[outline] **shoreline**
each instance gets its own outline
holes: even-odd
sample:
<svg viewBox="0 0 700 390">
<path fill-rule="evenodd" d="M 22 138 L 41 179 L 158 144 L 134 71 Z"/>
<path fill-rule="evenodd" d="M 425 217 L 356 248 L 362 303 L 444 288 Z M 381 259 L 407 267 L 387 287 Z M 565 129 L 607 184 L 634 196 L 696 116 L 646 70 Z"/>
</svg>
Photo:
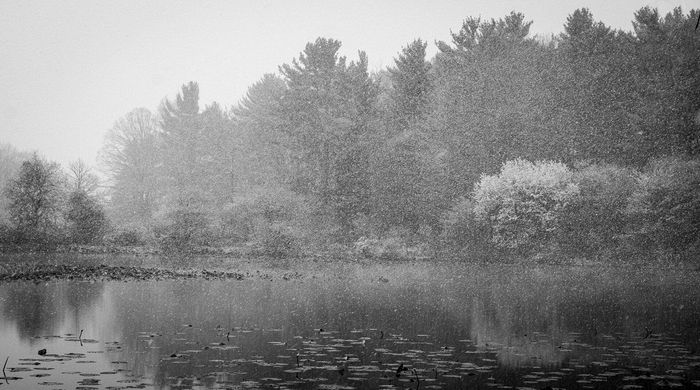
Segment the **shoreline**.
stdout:
<svg viewBox="0 0 700 390">
<path fill-rule="evenodd" d="M 54 252 L 26 252 L 0 253 L 0 284 L 19 281 L 40 283 L 54 281 L 148 281 L 193 279 L 212 280 L 235 280 L 256 279 L 285 281 L 317 277 L 324 268 L 340 266 L 386 268 L 391 267 L 422 267 L 441 264 L 443 266 L 453 264 L 460 266 L 475 267 L 475 272 L 485 269 L 499 268 L 550 269 L 564 268 L 618 271 L 651 272 L 660 275 L 679 272 L 700 273 L 700 268 L 691 263 L 674 261 L 645 262 L 640 260 L 623 262 L 583 259 L 562 259 L 556 262 L 519 261 L 515 259 L 505 259 L 498 261 L 452 256 L 440 256 L 416 259 L 381 259 L 365 258 L 351 255 L 337 256 L 319 254 L 299 257 L 277 257 L 248 255 L 244 256 L 203 253 L 182 253 L 167 255 L 161 253 L 140 251 L 136 254 L 132 252 Z M 377 275 L 381 281 L 382 275 Z"/>
</svg>

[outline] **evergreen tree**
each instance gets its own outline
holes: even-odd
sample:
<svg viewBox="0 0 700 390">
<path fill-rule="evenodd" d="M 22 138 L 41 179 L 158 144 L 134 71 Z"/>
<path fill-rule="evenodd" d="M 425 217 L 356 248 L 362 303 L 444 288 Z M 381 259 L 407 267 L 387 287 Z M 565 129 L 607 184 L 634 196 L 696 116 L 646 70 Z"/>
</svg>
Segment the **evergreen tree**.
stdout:
<svg viewBox="0 0 700 390">
<path fill-rule="evenodd" d="M 176 202 L 183 207 L 188 207 L 195 204 L 201 205 L 202 200 L 200 195 L 207 185 L 205 164 L 206 160 L 203 155 L 202 141 L 205 128 L 200 117 L 199 102 L 199 85 L 193 81 L 182 86 L 181 91 L 173 101 L 166 99 L 161 106 L 160 110 L 162 137 L 164 141 L 163 148 L 164 170 L 172 188 L 170 192 Z"/>
<path fill-rule="evenodd" d="M 244 180 L 249 185 L 264 185 L 272 183 L 290 185 L 293 173 L 291 153 L 293 149 L 290 135 L 285 129 L 285 123 L 284 109 L 282 101 L 287 89 L 284 79 L 272 74 L 267 74 L 249 88 L 245 97 L 231 112 L 238 132 L 243 159 L 241 163 L 243 172 L 247 172 Z"/>
<path fill-rule="evenodd" d="M 366 71 L 367 60 L 365 54 L 360 54 L 360 61 L 356 63 L 346 64 L 346 59 L 337 55 L 341 42 L 331 39 L 319 38 L 313 43 L 309 43 L 298 59 L 294 59 L 291 65 L 286 64 L 279 68 L 287 85 L 282 101 L 287 131 L 295 167 L 295 182 L 292 189 L 318 196 L 325 205 L 331 205 L 338 189 L 338 165 L 353 147 L 358 135 L 366 131 L 368 119 L 367 114 L 371 107 L 374 94 L 372 84 Z"/>
<path fill-rule="evenodd" d="M 431 109 L 427 122 L 431 143 L 442 149 L 447 173 L 447 197 L 456 199 L 471 191 L 472 186 L 482 174 L 495 172 L 502 162 L 518 157 L 534 159 L 551 158 L 560 154 L 564 136 L 549 119 L 556 117 L 551 90 L 546 87 L 552 70 L 548 63 L 552 49 L 538 44 L 528 33 L 531 22 L 525 22 L 522 14 L 512 13 L 504 18 L 485 22 L 475 18 L 466 19 L 458 32 L 452 34 L 452 46 L 442 42 L 438 43 L 439 52 L 434 61 L 434 91 L 431 95 Z"/>
<path fill-rule="evenodd" d="M 430 63 L 426 61 L 426 51 L 427 43 L 417 39 L 405 47 L 395 60 L 395 67 L 389 69 L 392 86 L 391 98 L 392 102 L 390 118 L 391 122 L 390 127 L 395 128 L 400 132 L 421 121 L 427 113 L 431 85 L 429 77 Z"/>
<path fill-rule="evenodd" d="M 645 7 L 636 12 L 633 23 L 635 35 L 630 51 L 634 54 L 634 60 L 630 65 L 634 75 L 632 96 L 637 96 L 633 112 L 635 116 L 635 140 L 634 147 L 629 153 L 638 153 L 633 161 L 641 166 L 650 157 L 677 154 L 697 154 L 700 150 L 700 122 L 697 115 L 700 104 L 700 37 L 695 29 L 700 10 L 693 10 L 685 15 L 679 6 L 662 18 L 656 9 Z"/>
</svg>

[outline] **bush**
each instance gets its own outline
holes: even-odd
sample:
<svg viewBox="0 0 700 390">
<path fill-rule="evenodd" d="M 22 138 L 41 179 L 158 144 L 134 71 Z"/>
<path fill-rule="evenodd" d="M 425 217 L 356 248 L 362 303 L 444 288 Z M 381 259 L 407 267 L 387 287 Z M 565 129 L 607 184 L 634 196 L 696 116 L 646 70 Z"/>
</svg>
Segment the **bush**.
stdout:
<svg viewBox="0 0 700 390">
<path fill-rule="evenodd" d="M 212 224 L 211 230 L 217 241 L 217 243 L 226 245 L 239 244 L 250 240 L 253 234 L 255 214 L 254 205 L 254 198 L 247 196 L 240 196 L 232 198 L 229 203 L 225 204 L 217 214 Z"/>
<path fill-rule="evenodd" d="M 572 180 L 572 172 L 562 163 L 544 161 L 534 163 L 523 160 L 513 160 L 503 164 L 500 175 L 482 176 L 481 181 L 475 186 L 474 197 L 474 213 L 477 221 L 489 225 L 491 232 L 491 241 L 498 247 L 525 254 L 534 250 L 539 250 L 548 244 L 552 244 L 554 233 L 559 226 L 562 213 L 579 191 L 578 187 Z"/>
<path fill-rule="evenodd" d="M 482 254 L 490 249 L 489 239 L 491 235 L 490 228 L 484 221 L 478 220 L 474 210 L 474 202 L 466 198 L 461 198 L 445 216 L 443 222 L 442 238 L 447 247 L 454 250 L 471 252 L 471 254 Z"/>
<path fill-rule="evenodd" d="M 262 219 L 258 219 L 255 224 L 253 239 L 254 246 L 257 253 L 273 257 L 287 257 L 299 254 L 298 239 L 298 233 L 290 226 L 283 222 L 274 222 L 266 221 Z"/>
<path fill-rule="evenodd" d="M 605 164 L 595 164 L 581 167 L 573 173 L 573 182 L 579 187 L 579 194 L 572 199 L 560 218 L 560 242 L 567 252 L 571 254 L 579 254 L 590 255 L 605 250 L 614 250 L 620 246 L 620 239 L 625 230 L 626 222 L 625 210 L 628 199 L 635 189 L 639 173 L 631 169 Z"/>
<path fill-rule="evenodd" d="M 650 249 L 657 249 L 680 253 L 688 252 L 695 253 L 700 249 L 700 161 L 675 157 L 655 160 L 650 163 L 639 179 L 637 189 L 631 196 L 625 211 L 629 219 L 629 230 L 630 238 L 635 246 Z"/>
<path fill-rule="evenodd" d="M 120 246 L 139 246 L 145 244 L 145 232 L 141 231 L 137 229 L 122 228 L 105 236 L 105 241 L 109 244 Z"/>
<path fill-rule="evenodd" d="M 161 246 L 165 250 L 182 250 L 194 246 L 204 246 L 209 244 L 211 240 L 211 236 L 209 230 L 209 223 L 204 213 L 199 211 L 192 211 L 179 209 L 172 212 L 168 215 L 166 224 L 155 229 L 155 232 Z"/>
<path fill-rule="evenodd" d="M 431 252 L 429 245 L 425 243 L 412 243 L 411 237 L 413 236 L 407 228 L 403 227 L 392 227 L 381 237 L 361 237 L 354 242 L 353 252 L 357 255 L 367 258 L 372 258 L 388 260 L 408 260 L 428 256 Z"/>
<path fill-rule="evenodd" d="M 238 198 L 226 206 L 226 211 L 221 217 L 224 232 L 240 242 L 247 241 L 252 245 L 257 253 L 275 257 L 294 256 L 300 254 L 300 248 L 311 248 L 314 241 L 325 235 L 313 230 L 324 225 L 318 219 L 314 212 L 311 199 L 283 188 L 260 188 L 254 189 L 246 196 Z"/>
<path fill-rule="evenodd" d="M 87 193 L 79 190 L 71 193 L 68 202 L 66 217 L 68 224 L 68 233 L 70 241 L 77 244 L 89 244 L 101 241 L 104 233 L 107 221 L 102 206 L 93 198 L 89 197 Z"/>
</svg>

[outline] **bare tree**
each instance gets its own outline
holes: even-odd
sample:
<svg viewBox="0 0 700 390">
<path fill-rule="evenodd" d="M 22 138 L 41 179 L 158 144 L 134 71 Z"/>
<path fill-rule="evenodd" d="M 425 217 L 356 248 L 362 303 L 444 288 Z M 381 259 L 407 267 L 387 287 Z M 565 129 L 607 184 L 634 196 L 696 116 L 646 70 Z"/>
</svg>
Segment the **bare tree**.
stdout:
<svg viewBox="0 0 700 390">
<path fill-rule="evenodd" d="M 114 126 L 106 134 L 104 145 L 99 155 L 102 170 L 107 174 L 111 190 L 112 209 L 117 213 L 118 217 L 126 221 L 141 222 L 147 222 L 152 214 L 159 189 L 160 176 L 157 171 L 160 165 L 159 146 L 159 127 L 157 117 L 145 108 L 136 108 L 115 122 Z"/>
<path fill-rule="evenodd" d="M 89 195 L 93 195 L 99 186 L 99 179 L 90 166 L 88 166 L 83 160 L 79 159 L 69 164 L 69 179 L 70 191 L 82 191 Z"/>
</svg>

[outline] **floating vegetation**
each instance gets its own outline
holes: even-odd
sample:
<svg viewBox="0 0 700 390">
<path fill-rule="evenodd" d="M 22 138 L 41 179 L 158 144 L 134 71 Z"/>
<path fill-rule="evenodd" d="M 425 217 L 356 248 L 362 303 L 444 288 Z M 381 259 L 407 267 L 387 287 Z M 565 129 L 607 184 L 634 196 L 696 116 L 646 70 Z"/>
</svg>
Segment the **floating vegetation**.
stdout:
<svg viewBox="0 0 700 390">
<path fill-rule="evenodd" d="M 621 288 L 597 281 L 602 277 L 570 276 L 563 272 L 551 283 L 549 273 L 529 278 L 515 272 L 507 277 L 489 275 L 450 281 L 450 273 L 431 266 L 414 276 L 415 266 L 372 273 L 359 266 L 359 278 L 344 270 L 323 278 L 321 274 L 311 283 L 285 269 L 277 272 L 243 273 L 243 281 L 188 279 L 141 283 L 66 281 L 39 284 L 16 282 L 0 285 L 3 306 L 11 303 L 10 289 L 19 297 L 40 296 L 34 301 L 46 318 L 63 326 L 38 326 L 28 335 L 26 323 L 13 319 L 25 308 L 19 304 L 2 321 L 16 321 L 25 349 L 9 351 L 13 354 L 3 371 L 11 388 L 89 388 L 112 389 L 141 388 L 201 389 L 210 388 L 395 389 L 472 388 L 651 388 L 700 387 L 700 363 L 696 298 L 685 283 L 670 284 L 671 293 L 651 284 L 653 299 L 641 300 Z M 51 298 L 59 295 L 69 306 L 64 315 Z M 0 335 L 14 337 L 15 327 L 2 328 Z M 78 294 L 65 294 L 76 285 L 86 287 Z M 377 275 L 386 275 L 390 282 L 377 284 Z M 664 325 L 664 321 L 686 324 L 688 328 Z M 644 322 L 644 318 L 655 316 L 664 320 Z M 37 355 L 38 348 L 47 349 L 44 355 Z M 84 337 L 78 324 L 87 330 Z"/>
<path fill-rule="evenodd" d="M 196 278 L 207 279 L 228 279 L 241 280 L 247 277 L 253 277 L 253 274 L 228 271 L 206 270 L 174 270 L 162 268 L 152 268 L 129 266 L 110 266 L 102 264 L 90 265 L 76 265 L 45 263 L 38 263 L 29 265 L 21 263 L 17 264 L 4 264 L 0 269 L 0 282 L 9 281 L 32 281 L 36 282 L 60 279 L 79 280 L 152 280 L 175 279 L 192 279 Z M 301 275 L 285 275 L 287 280 L 300 278 Z M 263 278 L 271 278 L 267 275 L 254 275 Z"/>
</svg>

